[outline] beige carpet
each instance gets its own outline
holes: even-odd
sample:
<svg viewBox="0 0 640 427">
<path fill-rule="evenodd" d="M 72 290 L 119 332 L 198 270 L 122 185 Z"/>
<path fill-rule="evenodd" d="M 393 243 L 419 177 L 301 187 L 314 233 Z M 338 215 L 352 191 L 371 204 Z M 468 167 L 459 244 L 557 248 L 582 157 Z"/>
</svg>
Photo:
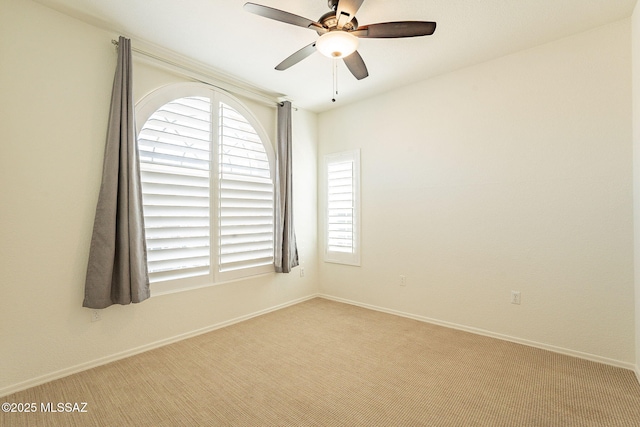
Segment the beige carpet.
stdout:
<svg viewBox="0 0 640 427">
<path fill-rule="evenodd" d="M 631 371 L 617 368 L 321 299 L 315 299 L 273 313 L 2 398 L 0 402 L 37 403 L 39 412 L 26 414 L 0 413 L 0 426 L 52 425 L 79 426 L 481 426 L 640 426 L 640 386 Z M 42 413 L 39 407 L 42 402 L 87 402 L 86 413 Z"/>
</svg>

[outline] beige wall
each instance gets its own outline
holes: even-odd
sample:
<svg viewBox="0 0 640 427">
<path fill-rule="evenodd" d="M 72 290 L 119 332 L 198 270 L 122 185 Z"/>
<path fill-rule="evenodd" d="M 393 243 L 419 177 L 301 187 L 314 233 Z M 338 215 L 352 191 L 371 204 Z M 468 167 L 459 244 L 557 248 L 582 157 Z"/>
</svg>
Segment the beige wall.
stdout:
<svg viewBox="0 0 640 427">
<path fill-rule="evenodd" d="M 630 19 L 434 78 L 319 115 L 319 160 L 324 154 L 361 147 L 362 189 L 362 266 L 358 267 L 321 263 L 321 291 L 326 295 L 384 309 L 629 367 L 635 362 L 634 338 Z M 521 291 L 522 305 L 510 305 L 510 290 Z M 399 275 L 406 275 L 407 287 L 400 287 Z"/>
<path fill-rule="evenodd" d="M 633 63 L 632 68 L 633 84 L 633 136 L 634 158 L 634 199 L 635 251 L 634 255 L 635 267 L 635 350 L 636 354 L 635 365 L 636 374 L 640 382 L 640 4 L 637 4 L 632 17 L 632 57 Z"/>
<path fill-rule="evenodd" d="M 100 180 L 110 95 L 117 54 L 110 41 L 118 36 L 72 19 L 30 1 L 2 0 L 0 6 L 0 116 L 2 135 L 0 146 L 0 246 L 0 395 L 128 354 L 313 295 L 317 292 L 316 217 L 316 115 L 302 111 L 294 113 L 294 159 L 297 229 L 301 255 L 307 274 L 271 275 L 191 291 L 156 297 L 137 305 L 111 307 L 101 311 L 102 320 L 90 323 L 90 310 L 81 308 L 88 251 Z M 159 85 L 182 79 L 134 60 L 137 99 Z M 252 105 L 265 128 L 273 138 L 275 126 L 275 108 Z"/>
</svg>

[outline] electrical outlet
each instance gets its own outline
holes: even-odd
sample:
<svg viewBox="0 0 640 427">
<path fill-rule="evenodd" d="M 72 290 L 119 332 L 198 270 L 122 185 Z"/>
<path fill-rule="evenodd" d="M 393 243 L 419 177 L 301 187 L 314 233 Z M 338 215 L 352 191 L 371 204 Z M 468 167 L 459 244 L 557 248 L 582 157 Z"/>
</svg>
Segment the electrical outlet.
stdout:
<svg viewBox="0 0 640 427">
<path fill-rule="evenodd" d="M 101 319 L 100 314 L 101 313 L 97 310 L 92 310 L 91 313 L 91 322 L 95 322 L 100 320 Z"/>
<path fill-rule="evenodd" d="M 404 275 L 400 275 L 399 277 L 400 281 L 400 283 L 399 281 L 400 286 L 406 286 L 406 276 Z"/>
<path fill-rule="evenodd" d="M 520 305 L 521 303 L 521 295 L 519 291 L 511 291 L 511 304 L 515 304 Z"/>
<path fill-rule="evenodd" d="M 304 267 L 300 267 L 300 272 L 299 270 L 300 277 L 305 277 L 305 271 Z"/>
</svg>

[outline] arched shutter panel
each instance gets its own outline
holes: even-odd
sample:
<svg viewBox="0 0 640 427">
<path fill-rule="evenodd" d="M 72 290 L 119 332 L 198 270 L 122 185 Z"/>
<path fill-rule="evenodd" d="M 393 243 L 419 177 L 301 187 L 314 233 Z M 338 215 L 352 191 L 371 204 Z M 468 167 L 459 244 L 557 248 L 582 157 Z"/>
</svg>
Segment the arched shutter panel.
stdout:
<svg viewBox="0 0 640 427">
<path fill-rule="evenodd" d="M 148 256 L 148 267 L 151 282 L 163 280 L 183 278 L 210 274 L 210 219 L 211 109 L 210 99 L 203 97 L 188 97 L 169 102 L 157 110 L 147 121 L 138 135 Z"/>
<path fill-rule="evenodd" d="M 240 269 L 269 265 L 273 264 L 274 193 L 268 156 L 256 131 L 244 117 L 228 105 L 220 103 L 219 147 L 220 164 L 219 193 L 219 272 L 225 272 Z"/>
</svg>

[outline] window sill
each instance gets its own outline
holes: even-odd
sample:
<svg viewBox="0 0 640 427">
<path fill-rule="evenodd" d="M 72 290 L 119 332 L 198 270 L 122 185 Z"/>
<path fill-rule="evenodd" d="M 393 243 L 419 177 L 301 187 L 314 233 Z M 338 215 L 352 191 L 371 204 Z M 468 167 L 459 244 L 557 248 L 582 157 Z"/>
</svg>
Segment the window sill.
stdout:
<svg viewBox="0 0 640 427">
<path fill-rule="evenodd" d="M 151 297 L 163 296 L 182 292 L 195 290 L 210 287 L 245 281 L 275 275 L 275 271 L 260 273 L 240 278 L 214 282 L 208 281 L 208 278 L 201 281 L 188 284 L 180 283 L 175 283 L 175 281 L 157 282 L 150 285 Z"/>
</svg>

